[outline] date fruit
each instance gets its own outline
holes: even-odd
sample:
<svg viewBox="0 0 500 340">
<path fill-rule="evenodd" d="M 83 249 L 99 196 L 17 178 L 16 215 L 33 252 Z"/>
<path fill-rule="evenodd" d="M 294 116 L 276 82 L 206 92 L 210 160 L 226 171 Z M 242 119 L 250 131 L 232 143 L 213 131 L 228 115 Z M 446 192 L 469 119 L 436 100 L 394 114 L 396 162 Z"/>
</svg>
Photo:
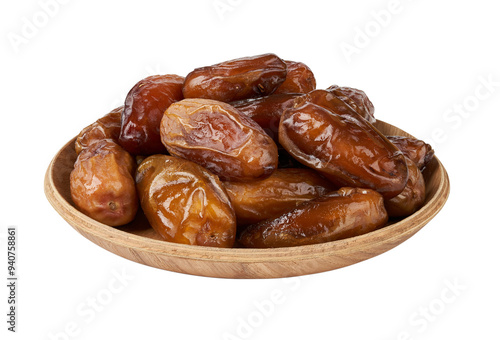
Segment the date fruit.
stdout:
<svg viewBox="0 0 500 340">
<path fill-rule="evenodd" d="M 256 223 L 266 219 L 277 217 L 295 208 L 301 203 L 320 196 L 335 189 L 333 185 L 313 170 L 309 169 L 290 169 L 278 169 L 269 177 L 261 181 L 241 182 L 223 182 L 231 201 L 236 214 L 238 225 L 246 225 Z"/>
<path fill-rule="evenodd" d="M 302 106 L 287 110 L 282 116 L 279 129 L 279 142 L 292 156 L 305 165 L 317 170 L 339 187 L 346 186 L 368 188 L 375 190 L 382 194 L 384 198 L 389 199 L 399 194 L 406 186 L 408 171 L 404 155 L 368 122 L 361 118 L 346 114 L 337 114 L 332 111 L 306 101 Z"/>
<path fill-rule="evenodd" d="M 227 102 L 268 95 L 272 93 L 285 81 L 287 73 L 286 63 L 274 54 L 264 54 L 262 55 L 248 57 L 232 60 L 209 66 L 196 69 L 187 75 L 183 89 L 184 98 L 200 98 L 217 100 Z"/>
<path fill-rule="evenodd" d="M 333 85 L 326 89 L 331 92 L 337 96 L 348 105 L 361 116 L 371 123 L 377 122 L 374 116 L 374 107 L 372 103 L 364 91 L 358 89 L 347 87 L 340 87 L 336 85 Z"/>
<path fill-rule="evenodd" d="M 240 112 L 249 117 L 259 124 L 269 136 L 271 136 L 277 143 L 278 139 L 278 129 L 281 116 L 285 110 L 294 107 L 294 99 L 302 95 L 300 94 L 273 94 L 268 96 L 232 102 L 230 104 Z"/>
<path fill-rule="evenodd" d="M 274 93 L 278 94 L 285 93 L 302 93 L 304 94 L 316 89 L 316 80 L 312 71 L 308 66 L 301 62 L 289 61 L 285 61 L 287 68 L 287 75 L 285 81 L 278 88 Z"/>
<path fill-rule="evenodd" d="M 306 94 L 295 99 L 294 107 L 300 107 L 306 103 L 310 103 L 318 105 L 331 111 L 339 115 L 345 115 L 350 116 L 358 120 L 362 119 L 358 113 L 350 106 L 344 101 L 330 91 L 319 89 L 318 90 L 314 90 Z"/>
<path fill-rule="evenodd" d="M 224 180 L 243 181 L 261 179 L 267 177 L 277 168 L 278 158 L 277 146 L 255 121 L 241 113 L 229 104 L 217 101 L 205 99 L 185 99 L 171 105 L 164 114 L 161 123 L 161 135 L 162 141 L 170 154 L 179 157 L 192 161 L 203 166 L 220 177 Z"/>
<path fill-rule="evenodd" d="M 119 144 L 127 151 L 134 155 L 149 155 L 157 153 L 165 153 L 165 149 L 161 142 L 159 128 L 161 119 L 165 110 L 173 103 L 182 99 L 182 89 L 184 78 L 176 75 L 157 75 L 148 77 L 140 81 L 131 89 L 126 98 L 122 117 L 121 128 L 119 139 Z"/>
<path fill-rule="evenodd" d="M 421 208 L 425 200 L 425 183 L 424 178 L 420 170 L 414 162 L 410 159 L 406 158 L 407 166 L 408 164 L 409 175 L 406 187 L 404 189 L 400 194 L 390 199 L 385 201 L 385 206 L 389 216 L 392 217 L 403 217 L 411 215 L 420 208 Z"/>
<path fill-rule="evenodd" d="M 232 247 L 235 241 L 236 227 L 236 219 L 229 199 L 219 179 L 202 167 L 192 162 L 182 159 L 165 155 L 153 155 L 145 159 L 137 169 L 136 180 L 142 209 L 151 225 L 166 241 L 185 244 L 215 247 Z"/>
<path fill-rule="evenodd" d="M 427 164 L 431 161 L 434 156 L 434 151 L 430 145 L 421 140 L 415 138 L 400 136 L 386 136 L 395 146 L 401 150 L 403 154 L 414 162 L 420 170 L 423 170 Z"/>
<path fill-rule="evenodd" d="M 123 105 L 113 110 L 109 113 L 95 122 L 83 129 L 77 137 L 75 144 L 75 150 L 77 155 L 86 147 L 95 142 L 105 139 L 110 139 L 117 142 L 120 133 L 121 123 L 121 117 L 123 110 Z"/>
<path fill-rule="evenodd" d="M 131 222 L 134 218 L 138 208 L 138 201 L 133 174 L 135 167 L 134 159 L 116 143 L 110 139 L 102 139 L 91 144 L 80 151 L 70 176 L 70 187 L 72 199 L 77 208 L 86 215 L 102 223 L 112 226 L 119 226 Z"/>
<path fill-rule="evenodd" d="M 248 226 L 242 233 L 239 240 L 244 247 L 261 248 L 288 247 L 322 243 L 357 236 L 373 231 L 385 225 L 388 219 L 382 196 L 373 190 L 367 189 L 346 187 L 301 204 L 295 209 L 279 217 Z"/>
</svg>

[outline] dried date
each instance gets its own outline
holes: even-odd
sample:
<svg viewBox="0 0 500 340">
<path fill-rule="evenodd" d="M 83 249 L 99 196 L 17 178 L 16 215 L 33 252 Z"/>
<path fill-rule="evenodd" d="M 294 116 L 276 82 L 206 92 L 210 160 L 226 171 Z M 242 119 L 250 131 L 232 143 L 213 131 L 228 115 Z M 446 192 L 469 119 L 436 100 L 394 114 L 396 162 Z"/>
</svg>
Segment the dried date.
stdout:
<svg viewBox="0 0 500 340">
<path fill-rule="evenodd" d="M 242 233 L 239 240 L 243 246 L 254 248 L 265 248 L 288 247 L 314 244 L 348 238 L 368 233 L 385 225 L 388 219 L 382 196 L 373 190 L 357 188 L 342 188 L 337 191 L 329 193 L 318 198 L 302 203 L 295 209 L 279 217 L 248 226 Z"/>
<path fill-rule="evenodd" d="M 149 155 L 157 153 L 165 153 L 165 149 L 161 141 L 159 128 L 161 119 L 165 110 L 173 103 L 182 99 L 182 89 L 184 78 L 176 75 L 158 75 L 148 77 L 140 81 L 131 89 L 126 98 L 124 109 L 122 116 L 121 129 L 119 139 L 119 144 L 127 151 L 134 155 Z"/>
<path fill-rule="evenodd" d="M 209 66 L 196 69 L 187 75 L 183 89 L 184 98 L 198 98 L 211 99 L 228 102 L 257 97 L 268 95 L 272 93 L 285 81 L 287 73 L 286 63 L 274 54 L 264 54 L 260 55 L 232 60 Z"/>
<path fill-rule="evenodd" d="M 314 74 L 308 66 L 301 62 L 289 61 L 285 61 L 287 68 L 287 75 L 285 81 L 278 88 L 274 93 L 278 94 L 285 93 L 300 93 L 304 94 L 316 89 L 316 80 Z"/>
<path fill-rule="evenodd" d="M 111 139 L 116 142 L 118 139 L 120 133 L 121 123 L 121 117 L 123 110 L 123 105 L 113 110 L 109 113 L 92 124 L 83 129 L 77 137 L 75 143 L 75 152 L 78 154 L 92 143 L 105 139 Z"/>
<path fill-rule="evenodd" d="M 388 139 L 397 147 L 401 150 L 403 154 L 414 162 L 420 170 L 423 170 L 427 164 L 431 161 L 434 156 L 434 151 L 430 145 L 421 140 L 414 138 L 410 137 L 398 136 L 387 136 Z"/>
<path fill-rule="evenodd" d="M 261 181 L 241 182 L 223 182 L 230 198 L 237 217 L 238 225 L 246 225 L 256 223 L 263 220 L 277 217 L 295 208 L 301 203 L 320 196 L 335 189 L 331 183 L 322 177 L 316 172 L 310 169 L 299 169 L 290 168 L 286 169 L 278 169 L 269 177 Z"/>
<path fill-rule="evenodd" d="M 402 192 L 396 196 L 390 199 L 385 201 L 385 206 L 389 216 L 392 217 L 403 217 L 411 215 L 420 208 L 421 208 L 425 200 L 425 183 L 423 175 L 415 163 L 411 159 L 407 158 L 406 161 L 408 166 L 409 174 L 407 184 Z"/>
<path fill-rule="evenodd" d="M 167 241 L 186 244 L 216 247 L 233 247 L 236 231 L 236 219 L 229 199 L 219 179 L 214 175 L 195 163 L 182 159 L 165 155 L 154 155 L 145 159 L 137 169 L 136 180 L 142 209 L 153 228 Z"/>
<path fill-rule="evenodd" d="M 347 114 L 337 114 L 321 106 L 306 101 L 303 105 L 285 111 L 281 119 L 279 130 L 279 137 L 280 143 L 292 156 L 305 165 L 317 170 L 339 187 L 346 186 L 369 188 L 376 190 L 388 199 L 398 195 L 405 187 L 408 176 L 408 172 L 404 155 L 377 130 L 369 123 L 358 117 Z"/>
<path fill-rule="evenodd" d="M 163 116 L 161 123 L 161 138 L 169 153 L 178 157 L 185 158 L 203 166 L 223 179 L 228 180 L 242 181 L 260 179 L 267 177 L 277 168 L 278 160 L 277 146 L 256 122 L 242 114 L 231 105 L 218 101 L 203 99 L 185 99 L 170 106 Z"/>
<path fill-rule="evenodd" d="M 91 144 L 80 151 L 70 176 L 70 188 L 72 200 L 80 211 L 99 222 L 112 226 L 123 225 L 132 221 L 138 209 L 138 202 L 133 173 L 135 169 L 135 163 L 133 158 L 115 142 L 109 139 L 102 139 Z"/>
<path fill-rule="evenodd" d="M 295 99 L 302 94 L 287 94 L 273 94 L 268 96 L 232 102 L 230 104 L 240 112 L 249 117 L 259 124 L 269 136 L 271 136 L 277 143 L 278 139 L 278 131 L 280 119 L 284 111 L 294 106 Z"/>
</svg>

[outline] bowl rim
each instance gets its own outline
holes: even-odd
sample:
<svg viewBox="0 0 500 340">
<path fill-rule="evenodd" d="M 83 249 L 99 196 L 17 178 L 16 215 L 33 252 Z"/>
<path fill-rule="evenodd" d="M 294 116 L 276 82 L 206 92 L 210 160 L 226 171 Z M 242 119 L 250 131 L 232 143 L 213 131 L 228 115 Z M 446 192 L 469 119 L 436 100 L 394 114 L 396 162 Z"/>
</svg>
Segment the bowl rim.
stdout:
<svg viewBox="0 0 500 340">
<path fill-rule="evenodd" d="M 439 179 L 438 188 L 433 196 L 426 203 L 423 207 L 413 214 L 392 224 L 365 234 L 345 239 L 316 244 L 277 248 L 219 248 L 179 244 L 150 238 L 138 235 L 109 226 L 92 219 L 79 211 L 62 196 L 54 182 L 55 166 L 59 157 L 68 148 L 73 147 L 76 136 L 61 148 L 50 162 L 45 175 L 44 187 L 47 198 L 56 211 L 75 229 L 81 233 L 80 229 L 93 236 L 123 247 L 142 250 L 152 254 L 159 254 L 174 257 L 205 261 L 230 262 L 242 262 L 246 263 L 259 262 L 269 262 L 296 261 L 315 258 L 319 256 L 329 256 L 350 249 L 353 245 L 369 247 L 381 242 L 388 243 L 393 238 L 401 239 L 401 235 L 406 233 L 410 236 L 420 229 L 440 211 L 449 196 L 450 185 L 447 173 L 438 158 L 434 155 L 434 160 L 437 164 L 436 169 L 439 173 Z M 388 123 L 378 120 L 376 121 L 402 131 L 409 136 L 406 132 Z M 66 216 L 73 216 L 74 220 L 70 221 Z M 77 222 L 78 226 L 73 225 Z"/>
</svg>

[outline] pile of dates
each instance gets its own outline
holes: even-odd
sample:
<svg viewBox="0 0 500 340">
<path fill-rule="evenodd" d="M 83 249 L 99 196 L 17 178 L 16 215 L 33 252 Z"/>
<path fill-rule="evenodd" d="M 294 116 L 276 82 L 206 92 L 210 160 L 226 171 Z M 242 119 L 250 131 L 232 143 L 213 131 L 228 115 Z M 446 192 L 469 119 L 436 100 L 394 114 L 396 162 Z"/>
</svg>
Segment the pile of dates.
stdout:
<svg viewBox="0 0 500 340">
<path fill-rule="evenodd" d="M 129 92 L 123 105 L 81 131 L 76 140 L 75 149 L 78 156 L 70 177 L 70 185 L 73 202 L 80 211 L 94 219 L 110 226 L 120 226 L 131 222 L 141 208 L 152 227 L 168 242 L 215 247 L 244 247 L 255 248 L 286 247 L 320 243 L 361 235 L 383 227 L 391 217 L 398 218 L 411 215 L 423 205 L 425 198 L 425 183 L 421 171 L 432 158 L 434 152 L 429 145 L 418 139 L 396 136 L 385 136 L 375 128 L 374 107 L 364 92 L 353 88 L 334 86 L 317 90 L 314 74 L 302 62 L 286 61 L 271 53 L 233 60 L 195 69 L 184 78 L 177 75 L 160 75 L 148 77 L 138 82 Z"/>
</svg>

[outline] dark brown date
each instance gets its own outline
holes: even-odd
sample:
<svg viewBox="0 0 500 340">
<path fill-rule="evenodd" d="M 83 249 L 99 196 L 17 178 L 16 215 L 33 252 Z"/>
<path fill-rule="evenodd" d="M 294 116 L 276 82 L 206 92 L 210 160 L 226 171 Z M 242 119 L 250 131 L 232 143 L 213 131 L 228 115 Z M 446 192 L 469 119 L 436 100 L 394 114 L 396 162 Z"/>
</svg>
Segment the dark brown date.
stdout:
<svg viewBox="0 0 500 340">
<path fill-rule="evenodd" d="M 302 106 L 287 110 L 282 116 L 279 129 L 279 140 L 281 145 L 294 157 L 303 164 L 317 170 L 339 187 L 346 186 L 368 188 L 375 190 L 382 194 L 384 198 L 389 199 L 399 194 L 405 187 L 408 176 L 408 172 L 404 155 L 367 121 L 361 118 L 356 114 L 337 114 L 332 111 L 309 102 L 305 102 Z"/>
<path fill-rule="evenodd" d="M 255 121 L 241 113 L 229 104 L 217 101 L 204 99 L 185 99 L 171 105 L 164 114 L 161 123 L 161 137 L 164 144 L 170 154 L 192 161 L 205 167 L 225 180 L 242 181 L 260 179 L 267 177 L 277 168 L 278 158 L 277 146 Z"/>
<path fill-rule="evenodd" d="M 182 89 L 184 78 L 176 75 L 157 75 L 148 77 L 140 81 L 131 89 L 126 98 L 122 119 L 119 143 L 124 149 L 134 155 L 149 155 L 157 153 L 165 153 L 165 149 L 161 142 L 160 133 L 160 122 L 164 112 L 171 104 L 182 99 Z"/>
<path fill-rule="evenodd" d="M 423 175 L 415 163 L 410 159 L 406 158 L 407 166 L 408 164 L 409 175 L 406 187 L 404 189 L 400 194 L 390 199 L 385 201 L 385 206 L 389 216 L 392 217 L 403 217 L 411 215 L 420 208 L 421 208 L 425 200 L 425 183 Z"/>
<path fill-rule="evenodd" d="M 336 85 L 333 85 L 326 89 L 334 94 L 347 104 L 355 111 L 361 116 L 371 123 L 377 122 L 374 116 L 374 107 L 372 103 L 367 96 L 364 91 L 358 89 L 347 87 L 340 87 Z"/>
<path fill-rule="evenodd" d="M 423 170 L 427 164 L 431 161 L 434 156 L 434 151 L 430 145 L 421 140 L 414 138 L 410 137 L 398 136 L 387 136 L 388 139 L 397 147 L 401 150 L 403 154 L 414 162 L 420 170 Z"/>
<path fill-rule="evenodd" d="M 271 136 L 277 143 L 278 139 L 278 129 L 281 116 L 285 110 L 294 106 L 294 100 L 302 94 L 273 94 L 268 96 L 232 102 L 230 104 L 245 115 L 251 118 L 259 124 L 269 136 Z"/>
<path fill-rule="evenodd" d="M 117 142 L 120 133 L 121 121 L 121 117 L 123 110 L 123 105 L 113 110 L 109 113 L 95 122 L 83 129 L 77 137 L 75 144 L 75 150 L 77 155 L 85 148 L 97 141 L 104 139 L 110 139 Z"/>
<path fill-rule="evenodd" d="M 244 247 L 261 248 L 290 247 L 327 242 L 361 235 L 372 231 L 385 225 L 388 219 L 382 196 L 373 190 L 358 188 L 342 188 L 337 191 L 329 193 L 318 198 L 302 203 L 295 209 L 279 217 L 248 226 L 242 233 L 240 237 L 240 242 Z"/>
<path fill-rule="evenodd" d="M 227 102 L 263 96 L 273 93 L 285 80 L 287 73 L 286 64 L 280 58 L 273 54 L 265 54 L 261 55 L 232 60 L 213 65 L 196 69 L 187 75 L 183 89 L 184 98 L 199 98 L 212 99 Z"/>
<path fill-rule="evenodd" d="M 285 93 L 302 93 L 304 94 L 316 89 L 316 80 L 312 71 L 308 66 L 301 62 L 289 61 L 285 61 L 287 68 L 287 75 L 285 81 L 278 88 L 274 93 L 278 94 Z"/>
<path fill-rule="evenodd" d="M 236 227 L 236 219 L 228 197 L 221 183 L 217 177 L 195 163 L 179 158 L 163 155 L 154 155 L 145 159 L 137 169 L 136 180 L 142 209 L 151 225 L 166 241 L 185 244 L 215 247 L 232 247 L 235 241 Z"/>
<path fill-rule="evenodd" d="M 132 221 L 138 209 L 138 201 L 133 174 L 135 167 L 134 159 L 116 143 L 110 139 L 102 139 L 91 144 L 80 152 L 70 176 L 70 187 L 72 199 L 78 209 L 88 216 L 102 223 L 112 226 L 120 226 Z"/>
<path fill-rule="evenodd" d="M 290 169 L 278 169 L 269 177 L 261 181 L 241 182 L 223 182 L 231 201 L 236 214 L 238 225 L 246 225 L 256 223 L 266 219 L 277 217 L 297 207 L 300 203 L 320 196 L 335 189 L 333 185 L 313 170 L 309 169 Z"/>
</svg>

